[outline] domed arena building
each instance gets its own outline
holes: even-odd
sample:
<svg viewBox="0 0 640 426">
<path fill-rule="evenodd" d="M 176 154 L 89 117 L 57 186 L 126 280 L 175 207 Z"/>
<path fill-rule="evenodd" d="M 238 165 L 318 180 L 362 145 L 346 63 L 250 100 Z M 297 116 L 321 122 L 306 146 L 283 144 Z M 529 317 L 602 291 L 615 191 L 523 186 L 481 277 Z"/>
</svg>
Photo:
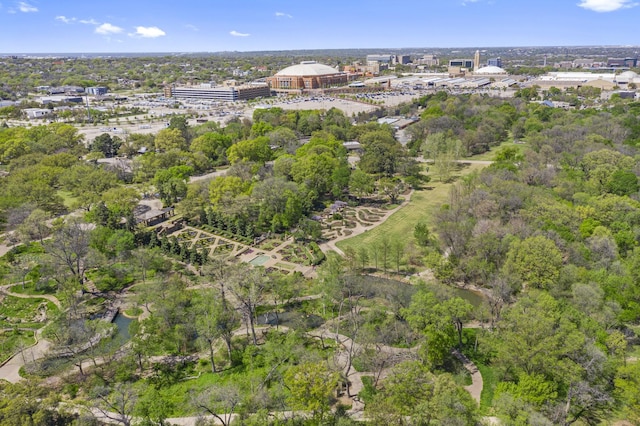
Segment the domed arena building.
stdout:
<svg viewBox="0 0 640 426">
<path fill-rule="evenodd" d="M 495 66 L 486 66 L 481 68 L 480 68 L 472 73 L 475 75 L 504 75 L 508 73 L 503 69 L 503 68 Z"/>
<path fill-rule="evenodd" d="M 272 89 L 296 89 L 300 90 L 311 89 L 318 89 L 347 84 L 348 79 L 347 74 L 340 72 L 329 66 L 312 61 L 304 61 L 299 64 L 285 68 L 271 77 L 267 78 L 268 83 Z"/>
</svg>

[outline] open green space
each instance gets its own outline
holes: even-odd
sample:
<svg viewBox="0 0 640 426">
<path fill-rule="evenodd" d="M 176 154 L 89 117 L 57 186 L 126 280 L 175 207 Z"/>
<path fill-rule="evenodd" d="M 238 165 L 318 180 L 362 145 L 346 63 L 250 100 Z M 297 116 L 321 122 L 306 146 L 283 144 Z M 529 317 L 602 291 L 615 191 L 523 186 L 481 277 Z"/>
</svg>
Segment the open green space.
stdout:
<svg viewBox="0 0 640 426">
<path fill-rule="evenodd" d="M 24 287 L 21 283 L 10 288 L 11 293 L 15 293 L 29 295 L 36 295 L 55 294 L 56 290 L 56 284 L 52 281 L 44 283 L 40 283 L 37 286 L 31 282 L 25 283 Z"/>
<path fill-rule="evenodd" d="M 482 376 L 483 380 L 483 388 L 480 399 L 480 411 L 487 416 L 490 412 L 492 406 L 495 388 L 497 382 L 495 377 L 494 370 L 490 367 L 486 365 L 479 363 L 475 363 Z"/>
<path fill-rule="evenodd" d="M 19 330 L 13 329 L 15 330 L 10 330 L 0 331 L 0 363 L 3 362 L 22 348 L 29 346 L 35 343 L 34 333 L 33 331 Z"/>
<path fill-rule="evenodd" d="M 64 206 L 68 209 L 70 210 L 76 207 L 79 200 L 79 198 L 74 196 L 70 191 L 62 190 L 58 190 L 57 195 L 61 197 L 63 201 Z"/>
<path fill-rule="evenodd" d="M 356 250 L 363 245 L 367 248 L 379 243 L 385 238 L 391 241 L 396 240 L 407 241 L 408 236 L 412 236 L 415 225 L 420 222 L 424 222 L 431 226 L 433 214 L 443 205 L 447 203 L 450 188 L 459 177 L 467 175 L 473 171 L 482 169 L 486 165 L 472 164 L 462 168 L 454 174 L 454 180 L 450 183 L 443 183 L 435 181 L 427 183 L 424 188 L 414 191 L 408 205 L 400 209 L 393 214 L 383 223 L 376 227 L 354 237 L 346 239 L 337 243 L 337 247 L 344 250 L 350 247 Z"/>
<path fill-rule="evenodd" d="M 18 325 L 22 327 L 27 327 L 34 324 L 44 325 L 44 320 L 49 318 L 57 312 L 57 307 L 51 302 L 44 299 L 36 298 L 20 298 L 12 296 L 5 296 L 0 307 L 0 324 L 6 324 L 6 323 Z"/>
</svg>

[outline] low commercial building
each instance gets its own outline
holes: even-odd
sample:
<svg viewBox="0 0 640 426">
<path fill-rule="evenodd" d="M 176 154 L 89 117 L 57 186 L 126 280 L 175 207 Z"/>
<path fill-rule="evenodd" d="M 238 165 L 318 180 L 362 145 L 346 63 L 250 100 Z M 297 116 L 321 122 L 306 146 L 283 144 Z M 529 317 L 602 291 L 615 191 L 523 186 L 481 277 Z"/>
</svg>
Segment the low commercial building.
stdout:
<svg viewBox="0 0 640 426">
<path fill-rule="evenodd" d="M 75 94 L 84 93 L 85 91 L 84 87 L 78 86 L 64 86 L 60 87 L 50 87 L 46 90 L 50 95 L 69 94 Z M 45 86 L 40 86 L 43 87 L 47 87 Z"/>
<path fill-rule="evenodd" d="M 100 86 L 96 87 L 89 87 L 85 89 L 86 93 L 91 95 L 100 96 L 105 95 L 108 91 L 109 90 L 105 87 Z"/>
<path fill-rule="evenodd" d="M 390 64 L 395 58 L 395 55 L 385 54 L 371 54 L 366 56 L 366 61 L 369 62 L 378 62 Z"/>
<path fill-rule="evenodd" d="M 393 64 L 398 64 L 405 65 L 411 63 L 411 59 L 410 55 L 394 55 L 392 59 L 393 59 Z"/>
<path fill-rule="evenodd" d="M 638 57 L 628 57 L 626 58 L 608 58 L 607 63 L 607 67 L 618 68 L 634 68 L 638 66 Z"/>
<path fill-rule="evenodd" d="M 496 88 L 507 88 L 518 85 L 517 81 L 511 78 L 505 78 L 500 80 L 493 83 L 492 86 Z"/>
<path fill-rule="evenodd" d="M 269 85 L 262 83 L 260 84 L 251 84 L 240 86 L 214 86 L 210 84 L 204 84 L 197 86 L 166 86 L 164 92 L 165 97 L 180 99 L 192 99 L 211 100 L 226 101 L 247 100 L 262 97 L 269 97 L 271 93 Z"/>
<path fill-rule="evenodd" d="M 474 67 L 474 60 L 472 59 L 453 59 L 449 61 L 449 65 L 447 65 L 451 68 L 462 68 L 473 69 Z"/>
<path fill-rule="evenodd" d="M 37 119 L 42 118 L 50 114 L 52 110 L 40 108 L 28 108 L 23 110 L 26 114 L 28 119 Z"/>
<path fill-rule="evenodd" d="M 420 65 L 424 65 L 428 67 L 432 67 L 440 65 L 438 57 L 432 54 L 425 54 L 422 58 L 417 60 L 416 63 Z"/>
<path fill-rule="evenodd" d="M 364 81 L 365 86 L 382 86 L 391 87 L 393 81 L 397 80 L 397 76 L 393 75 L 389 75 L 387 76 L 383 76 L 371 78 Z"/>
<path fill-rule="evenodd" d="M 76 96 L 56 95 L 48 96 L 39 98 L 39 102 L 44 105 L 51 103 L 81 103 L 84 99 L 80 96 Z"/>
</svg>

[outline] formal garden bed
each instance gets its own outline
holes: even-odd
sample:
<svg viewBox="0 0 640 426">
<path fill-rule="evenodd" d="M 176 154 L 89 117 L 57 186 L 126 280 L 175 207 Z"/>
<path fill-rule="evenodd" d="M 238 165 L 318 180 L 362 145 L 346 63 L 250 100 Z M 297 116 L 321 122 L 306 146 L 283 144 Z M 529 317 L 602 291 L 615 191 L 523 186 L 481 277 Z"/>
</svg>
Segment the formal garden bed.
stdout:
<svg viewBox="0 0 640 426">
<path fill-rule="evenodd" d="M 284 242 L 282 239 L 276 238 L 269 238 L 262 241 L 256 245 L 256 247 L 262 250 L 269 251 L 274 249 L 279 246 Z"/>
</svg>

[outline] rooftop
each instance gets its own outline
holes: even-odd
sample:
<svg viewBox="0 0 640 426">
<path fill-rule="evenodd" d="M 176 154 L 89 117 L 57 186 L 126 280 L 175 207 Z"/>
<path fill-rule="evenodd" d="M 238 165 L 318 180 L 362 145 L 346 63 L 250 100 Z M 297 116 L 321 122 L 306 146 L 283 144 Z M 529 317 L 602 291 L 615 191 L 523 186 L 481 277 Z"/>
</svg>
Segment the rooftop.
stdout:
<svg viewBox="0 0 640 426">
<path fill-rule="evenodd" d="M 282 70 L 275 74 L 277 76 L 317 76 L 337 74 L 341 72 L 327 65 L 321 64 L 314 61 L 304 61 L 299 64 L 288 67 Z"/>
<path fill-rule="evenodd" d="M 486 66 L 481 68 L 474 72 L 474 74 L 482 74 L 489 75 L 502 74 L 506 74 L 506 71 L 502 68 L 495 66 Z"/>
</svg>

